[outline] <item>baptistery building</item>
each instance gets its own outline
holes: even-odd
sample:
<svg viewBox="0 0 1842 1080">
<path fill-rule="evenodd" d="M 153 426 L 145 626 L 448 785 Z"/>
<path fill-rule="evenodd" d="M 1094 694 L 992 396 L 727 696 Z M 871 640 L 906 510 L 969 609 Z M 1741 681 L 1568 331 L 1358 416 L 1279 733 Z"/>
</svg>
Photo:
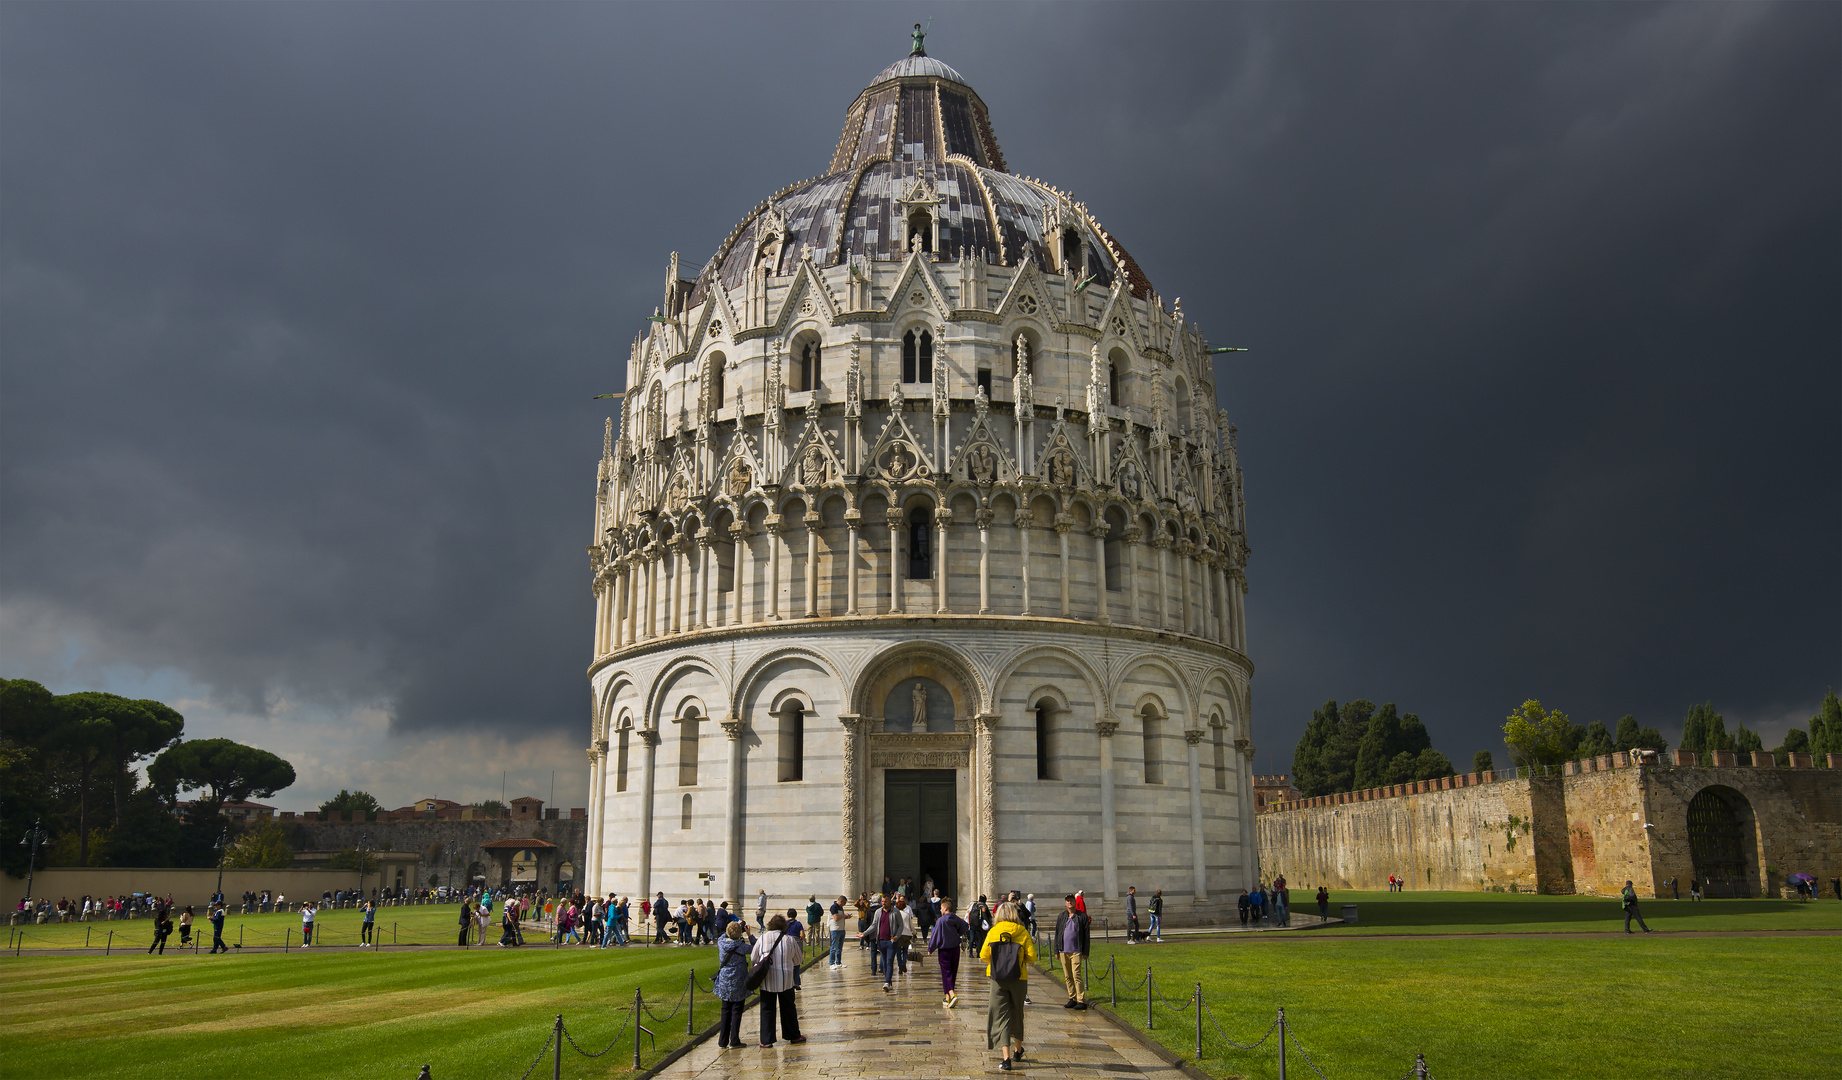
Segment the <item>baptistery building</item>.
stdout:
<svg viewBox="0 0 1842 1080">
<path fill-rule="evenodd" d="M 1233 429 L 1217 402 L 1206 340 L 1081 201 L 1050 183 L 1010 172 L 983 100 L 959 73 L 917 47 L 858 94 L 824 175 L 779 189 L 751 210 L 701 268 L 686 276 L 672 255 L 661 302 L 630 349 L 620 418 L 605 433 L 588 555 L 595 598 L 588 891 L 739 899 L 752 910 L 758 889 L 779 905 L 928 878 L 961 901 L 1014 888 L 1053 896 L 1083 888 L 1094 905 L 1161 888 L 1171 922 L 1220 919 L 1256 873 L 1249 662 L 1244 621 L 1245 509 Z"/>
</svg>

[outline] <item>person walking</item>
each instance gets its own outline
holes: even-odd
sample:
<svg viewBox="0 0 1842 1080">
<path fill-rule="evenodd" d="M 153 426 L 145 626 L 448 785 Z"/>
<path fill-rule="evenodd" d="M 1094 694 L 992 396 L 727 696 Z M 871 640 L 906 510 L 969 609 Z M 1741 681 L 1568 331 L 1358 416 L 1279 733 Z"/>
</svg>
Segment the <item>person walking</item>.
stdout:
<svg viewBox="0 0 1842 1080">
<path fill-rule="evenodd" d="M 173 925 L 164 906 L 155 908 L 154 923 L 154 941 L 147 950 L 151 955 L 157 951 L 163 956 L 167 941 L 171 934 Z"/>
<path fill-rule="evenodd" d="M 191 944 L 191 936 L 194 919 L 193 906 L 187 905 L 179 918 L 180 942 L 182 948 Z"/>
<path fill-rule="evenodd" d="M 311 948 L 315 925 L 316 910 L 311 900 L 302 904 L 301 910 L 302 916 L 303 948 Z"/>
<path fill-rule="evenodd" d="M 1282 878 L 1274 887 L 1274 901 L 1276 921 L 1277 926 L 1289 926 L 1289 891 Z"/>
<path fill-rule="evenodd" d="M 502 947 L 513 947 L 519 944 L 518 938 L 517 905 L 509 901 L 502 906 L 501 923 L 501 938 L 498 944 Z"/>
<path fill-rule="evenodd" d="M 362 905 L 361 936 L 360 947 L 374 947 L 375 904 L 367 898 Z"/>
<path fill-rule="evenodd" d="M 213 944 L 209 954 L 215 954 L 221 951 L 228 953 L 229 949 L 223 938 L 223 932 L 226 916 L 225 906 L 220 902 L 210 913 L 209 918 L 213 928 Z"/>
<path fill-rule="evenodd" d="M 761 1017 L 761 1048 L 774 1046 L 776 1014 L 780 1017 L 780 1033 L 791 1044 L 805 1043 L 798 1024 L 795 990 L 801 957 L 799 942 L 788 931 L 788 919 L 776 914 L 768 920 L 763 934 L 755 943 L 750 955 L 750 964 L 767 960 L 767 969 L 760 987 L 759 1006 Z"/>
<path fill-rule="evenodd" d="M 462 947 L 470 944 L 470 930 L 473 924 L 471 901 L 463 900 L 460 905 L 458 921 L 459 930 L 457 944 Z"/>
<path fill-rule="evenodd" d="M 816 895 L 811 895 L 805 911 L 806 917 L 806 926 L 815 936 L 821 932 L 823 927 L 822 921 L 825 914 L 825 908 L 817 902 Z"/>
<path fill-rule="evenodd" d="M 894 896 L 884 894 L 881 909 L 872 915 L 869 928 L 862 932 L 862 936 L 875 943 L 872 959 L 872 975 L 880 971 L 883 976 L 883 992 L 890 992 L 895 962 L 894 954 L 897 940 L 903 929 L 903 918 L 894 905 Z"/>
<path fill-rule="evenodd" d="M 1161 944 L 1161 919 L 1163 911 L 1162 889 L 1156 889 L 1148 904 L 1150 921 L 1148 934 Z"/>
<path fill-rule="evenodd" d="M 829 939 L 830 948 L 829 957 L 830 970 L 844 970 L 843 946 L 852 911 L 846 905 L 846 896 L 840 895 L 830 908 Z"/>
<path fill-rule="evenodd" d="M 482 901 L 476 912 L 477 938 L 479 944 L 484 944 L 491 924 L 491 912 L 489 902 Z M 363 926 L 364 931 L 368 934 L 370 930 L 370 914 L 368 906 L 366 920 Z"/>
<path fill-rule="evenodd" d="M 1069 996 L 1064 1008 L 1086 1010 L 1089 1006 L 1087 995 L 1087 962 L 1091 941 L 1091 923 L 1088 916 L 1077 907 L 1077 897 L 1072 894 L 1065 897 L 1065 911 L 1058 915 L 1054 933 L 1054 939 Z"/>
<path fill-rule="evenodd" d="M 970 952 L 975 955 L 982 949 L 985 936 L 989 933 L 993 922 L 986 895 L 980 895 L 969 913 L 970 936 L 969 947 Z"/>
<path fill-rule="evenodd" d="M 1127 944 L 1137 943 L 1139 936 L 1139 921 L 1136 890 L 1134 886 L 1129 886 L 1126 899 L 1127 933 Z"/>
<path fill-rule="evenodd" d="M 1629 925 L 1634 917 L 1644 933 L 1650 933 L 1650 929 L 1644 921 L 1638 907 L 1638 899 L 1631 880 L 1627 880 L 1621 893 L 1622 906 L 1625 917 L 1625 933 L 1632 933 Z"/>
<path fill-rule="evenodd" d="M 999 1069 L 1011 1072 L 1013 1060 L 1022 1060 L 1024 1056 L 1024 1006 L 1027 999 L 1027 968 L 1037 957 L 1034 942 L 1015 903 L 1008 901 L 998 906 L 995 921 L 978 955 L 986 963 L 986 974 L 991 981 L 988 1017 L 988 1049 L 1002 1048 Z"/>
<path fill-rule="evenodd" d="M 1319 909 L 1321 922 L 1328 922 L 1329 893 L 1326 886 L 1321 885 L 1316 895 L 1316 902 Z"/>
<path fill-rule="evenodd" d="M 766 912 L 768 899 L 764 889 L 759 889 L 757 900 L 757 925 L 765 931 L 767 916 Z"/>
<path fill-rule="evenodd" d="M 720 1051 L 743 1046 L 740 1030 L 748 992 L 746 984 L 749 964 L 749 944 L 744 924 L 736 919 L 727 924 L 718 940 L 718 968 L 713 980 L 714 994 L 722 1002 L 717 1044 Z"/>
<path fill-rule="evenodd" d="M 937 955 L 941 975 L 943 995 L 943 1007 L 950 1009 L 957 1005 L 956 982 L 960 960 L 960 952 L 969 931 L 969 925 L 954 913 L 954 904 L 950 898 L 941 898 L 941 914 L 933 923 L 927 942 L 927 950 Z"/>
<path fill-rule="evenodd" d="M 1248 925 L 1250 919 L 1252 907 L 1251 897 L 1248 890 L 1242 889 L 1238 898 L 1237 905 L 1240 922 L 1244 927 Z"/>
</svg>

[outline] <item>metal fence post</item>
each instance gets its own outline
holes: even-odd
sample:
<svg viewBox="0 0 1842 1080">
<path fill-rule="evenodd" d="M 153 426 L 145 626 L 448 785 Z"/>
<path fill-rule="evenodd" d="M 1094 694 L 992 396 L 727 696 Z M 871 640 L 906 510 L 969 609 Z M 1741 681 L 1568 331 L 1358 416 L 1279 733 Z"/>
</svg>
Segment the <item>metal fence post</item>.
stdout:
<svg viewBox="0 0 1842 1080">
<path fill-rule="evenodd" d="M 1199 981 L 1196 985 L 1196 1058 L 1199 1062 L 1202 1058 L 1203 1016 L 1203 1002 L 1202 985 Z"/>
<path fill-rule="evenodd" d="M 243 947 L 245 926 L 239 922 L 238 933 L 239 940 L 238 945 L 239 950 Z"/>
<path fill-rule="evenodd" d="M 563 1030 L 564 1026 L 562 1014 L 557 1014 L 555 1024 L 555 1033 L 554 1037 L 555 1047 L 553 1061 L 553 1080 L 560 1080 L 561 1072 L 561 1058 L 563 1043 Z"/>
<path fill-rule="evenodd" d="M 1148 966 L 1146 982 L 1147 1000 L 1147 1017 L 1146 1030 L 1150 1030 L 1154 1027 L 1153 1007 L 1153 973 L 1152 968 Z"/>
<path fill-rule="evenodd" d="M 86 928 L 86 936 L 84 949 L 87 949 L 90 945 L 90 941 L 93 930 L 93 926 Z"/>
<path fill-rule="evenodd" d="M 1286 1043 L 1287 1031 L 1284 1010 L 1281 1006 L 1278 1011 L 1278 1026 L 1280 1035 L 1278 1069 L 1279 1080 L 1286 1080 Z"/>
<path fill-rule="evenodd" d="M 1109 970 L 1111 1007 L 1116 1009 L 1118 1005 L 1117 992 L 1117 956 L 1109 956 Z"/>
<path fill-rule="evenodd" d="M 108 940 L 105 944 L 105 955 L 109 955 L 112 949 L 113 930 L 111 929 L 109 932 Z"/>
<path fill-rule="evenodd" d="M 691 968 L 689 974 L 687 995 L 687 1036 L 694 1035 L 695 983 L 695 969 Z"/>
<path fill-rule="evenodd" d="M 636 1072 L 641 1068 L 641 1032 L 643 1001 L 641 989 L 636 986 L 633 1016 L 634 1034 L 633 1067 Z"/>
<path fill-rule="evenodd" d="M 284 952 L 288 952 L 291 941 L 291 926 L 284 929 Z"/>
</svg>

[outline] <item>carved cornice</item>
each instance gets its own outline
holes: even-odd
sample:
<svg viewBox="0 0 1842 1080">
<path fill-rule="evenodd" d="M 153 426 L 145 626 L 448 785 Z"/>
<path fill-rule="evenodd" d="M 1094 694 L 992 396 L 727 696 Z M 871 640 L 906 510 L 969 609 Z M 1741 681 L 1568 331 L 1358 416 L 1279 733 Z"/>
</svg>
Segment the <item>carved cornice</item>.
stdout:
<svg viewBox="0 0 1842 1080">
<path fill-rule="evenodd" d="M 1095 729 L 1100 738 L 1113 738 L 1121 724 L 1115 720 L 1100 720 L 1095 722 Z"/>
<path fill-rule="evenodd" d="M 727 738 L 731 740 L 737 740 L 741 738 L 746 728 L 746 724 L 742 719 L 735 717 L 728 717 L 719 722 Z"/>
</svg>

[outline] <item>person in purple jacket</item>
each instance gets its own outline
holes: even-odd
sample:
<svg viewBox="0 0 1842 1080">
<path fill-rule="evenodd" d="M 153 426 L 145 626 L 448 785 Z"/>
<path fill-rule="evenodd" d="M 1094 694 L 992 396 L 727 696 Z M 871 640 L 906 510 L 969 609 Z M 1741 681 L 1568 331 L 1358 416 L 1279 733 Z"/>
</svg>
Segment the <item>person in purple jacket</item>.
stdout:
<svg viewBox="0 0 1842 1080">
<path fill-rule="evenodd" d="M 954 904 L 952 898 L 942 898 L 940 902 L 940 916 L 934 923 L 927 942 L 928 951 L 938 956 L 944 998 L 943 1007 L 950 1009 L 957 1005 L 956 984 L 961 948 L 970 932 L 968 923 L 954 913 Z"/>
</svg>

